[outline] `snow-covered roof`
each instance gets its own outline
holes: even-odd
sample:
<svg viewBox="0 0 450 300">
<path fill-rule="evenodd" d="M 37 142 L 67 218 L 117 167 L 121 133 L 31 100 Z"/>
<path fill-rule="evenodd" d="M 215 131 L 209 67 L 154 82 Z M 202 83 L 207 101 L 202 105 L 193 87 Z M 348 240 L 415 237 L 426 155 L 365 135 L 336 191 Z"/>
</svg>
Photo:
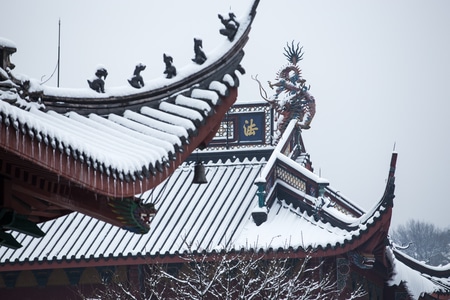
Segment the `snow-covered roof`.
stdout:
<svg viewBox="0 0 450 300">
<path fill-rule="evenodd" d="M 50 268 L 52 264 L 61 262 L 70 263 L 109 260 L 113 263 L 122 259 L 160 259 L 174 257 L 187 250 L 199 252 L 203 251 L 240 250 L 268 251 L 288 248 L 293 250 L 291 255 L 304 255 L 314 248 L 314 256 L 332 256 L 348 253 L 366 245 L 373 238 L 383 237 L 379 230 L 385 230 L 390 221 L 394 188 L 395 153 L 392 158 L 389 178 L 384 196 L 366 213 L 340 194 L 338 198 L 329 186 L 320 194 L 312 194 L 307 190 L 296 187 L 292 175 L 314 184 L 328 185 L 328 181 L 316 175 L 303 165 L 310 156 L 303 152 L 298 160 L 285 150 L 290 141 L 286 136 L 292 136 L 297 128 L 294 121 L 287 129 L 276 147 L 266 149 L 272 153 L 269 158 L 252 158 L 252 151 L 258 152 L 257 147 L 247 149 L 247 158 L 209 161 L 205 165 L 208 184 L 191 184 L 194 172 L 193 164 L 184 163 L 163 183 L 141 197 L 155 204 L 158 210 L 151 224 L 151 229 L 148 234 L 142 235 L 132 233 L 80 213 L 74 213 L 41 224 L 40 228 L 47 234 L 39 239 L 18 233 L 13 235 L 24 247 L 16 250 L 0 247 L 0 265 L 9 270 L 32 267 L 37 261 L 43 268 Z M 448 293 L 450 289 L 449 281 L 450 271 L 449 267 L 435 268 L 424 265 L 388 247 L 387 254 L 394 271 L 389 285 L 405 285 L 411 296 L 417 299 L 424 293 Z M 258 208 L 257 184 L 269 185 L 268 198 L 275 194 L 275 199 L 266 207 Z M 214 157 L 233 157 L 233 150 L 210 150 L 202 152 L 202 158 L 214 152 Z M 258 226 L 252 216 L 255 211 L 267 213 L 267 220 Z M 288 164 L 292 177 L 287 178 L 273 170 Z M 346 212 L 346 207 L 356 214 Z M 270 178 L 274 173 L 276 178 Z"/>
<path fill-rule="evenodd" d="M 63 114 L 52 111 L 42 111 L 38 105 L 30 104 L 20 107 L 5 101 L 0 101 L 1 118 L 4 125 L 36 141 L 36 150 L 32 152 L 21 143 L 17 144 L 6 143 L 1 146 L 12 152 L 17 152 L 41 165 L 53 168 L 63 164 L 63 157 L 87 165 L 94 171 L 105 174 L 105 178 L 110 176 L 120 181 L 129 180 L 135 181 L 147 178 L 158 169 L 163 168 L 170 164 L 183 149 L 198 134 L 198 130 L 215 109 L 210 99 L 192 97 L 190 92 L 185 95 L 174 96 L 173 103 L 163 101 L 156 106 L 142 105 L 138 111 L 126 110 L 121 115 L 113 113 L 103 116 L 93 113 L 85 116 L 75 112 L 70 112 Z M 201 94 L 212 90 L 197 89 L 193 89 Z M 71 170 L 67 169 L 64 175 L 70 177 Z M 80 179 L 82 184 L 89 186 L 89 182 L 84 182 Z M 63 172 L 66 163 L 58 170 Z M 103 184 L 98 179 L 98 185 Z M 117 193 L 111 189 L 112 194 Z"/>
<path fill-rule="evenodd" d="M 217 33 L 223 35 L 223 44 L 205 54 L 201 48 L 194 48 L 195 58 L 188 65 L 176 69 L 172 64 L 173 58 L 163 55 L 166 66 L 165 77 L 144 81 L 139 73 L 145 66 L 137 64 L 133 80 L 129 80 L 130 86 L 112 88 L 104 85 L 108 71 L 99 66 L 93 80 L 88 80 L 90 89 L 73 89 L 49 87 L 12 71 L 13 65 L 9 60 L 9 50 L 0 71 L 0 160 L 6 162 L 0 172 L 1 178 L 7 178 L 10 188 L 5 197 L 12 200 L 0 206 L 0 210 L 19 216 L 26 221 L 19 224 L 0 224 L 0 230 L 13 230 L 37 236 L 22 223 L 38 223 L 64 215 L 71 211 L 77 211 L 134 232 L 144 233 L 148 231 L 148 217 L 156 213 L 152 204 L 144 205 L 135 196 L 156 186 L 162 182 L 198 148 L 203 148 L 212 140 L 228 110 L 236 100 L 240 77 L 245 71 L 241 64 L 249 34 L 259 1 L 256 0 L 245 15 L 238 19 L 235 26 L 228 26 Z M 7 240 L 1 239 L 0 244 L 15 248 L 22 246 L 6 233 Z M 222 19 L 223 26 L 235 19 L 234 13 L 228 19 Z M 13 45 L 7 40 L 2 38 L 1 42 L 4 47 Z M 33 230 L 43 235 L 33 224 Z M 198 55 L 205 58 L 198 61 Z"/>
<path fill-rule="evenodd" d="M 418 261 L 411 257 L 397 250 L 387 247 L 386 253 L 393 267 L 392 275 L 388 283 L 391 286 L 395 285 L 398 286 L 402 284 L 404 285 L 409 295 L 414 299 L 420 299 L 425 293 L 430 294 L 441 294 L 450 295 L 450 265 L 438 267 L 430 266 Z"/>
<path fill-rule="evenodd" d="M 195 251 L 226 249 L 244 249 L 265 250 L 292 247 L 300 255 L 304 255 L 306 249 L 313 249 L 325 256 L 352 250 L 368 240 L 377 230 L 377 222 L 389 216 L 389 206 L 384 200 L 374 206 L 369 215 L 354 217 L 344 214 L 331 206 L 322 210 L 319 218 L 313 212 L 314 204 L 321 203 L 326 206 L 331 203 L 326 195 L 311 195 L 294 187 L 282 177 L 275 179 L 268 197 L 277 189 L 289 190 L 296 198 L 296 204 L 287 204 L 281 193 L 268 209 L 268 220 L 257 227 L 251 215 L 258 206 L 257 187 L 256 183 L 267 183 L 261 175 L 272 173 L 267 168 L 275 168 L 277 163 L 272 157 L 279 158 L 282 145 L 273 150 L 270 160 L 251 158 L 252 150 L 258 151 L 257 147 L 248 149 L 246 160 L 209 161 L 206 165 L 207 184 L 191 184 L 193 177 L 193 166 L 186 163 L 179 167 L 166 181 L 141 197 L 156 205 L 158 212 L 151 223 L 150 233 L 143 235 L 134 234 L 79 213 L 75 213 L 44 223 L 39 227 L 47 234 L 39 240 L 19 233 L 15 237 L 24 247 L 14 251 L 0 246 L 0 263 L 7 265 L 11 263 L 29 261 L 56 261 L 72 259 L 145 255 L 155 256 L 176 254 L 187 250 L 187 244 Z M 281 160 L 282 163 L 289 163 L 298 175 L 317 184 L 326 182 L 290 158 L 288 162 Z M 286 131 L 286 135 L 293 133 Z"/>
<path fill-rule="evenodd" d="M 243 48 L 246 43 L 255 12 L 256 3 L 250 9 L 248 14 L 239 19 L 239 25 L 233 39 L 223 37 L 223 44 L 206 54 L 207 60 L 201 64 L 191 61 L 188 65 L 177 69 L 177 76 L 170 78 L 158 78 L 146 81 L 144 86 L 138 89 L 131 86 L 115 87 L 106 87 L 103 93 L 97 92 L 89 88 L 81 89 L 58 88 L 41 85 L 35 80 L 16 74 L 9 70 L 2 73 L 10 83 L 9 88 L 0 88 L 0 108 L 1 122 L 8 130 L 17 131 L 21 140 L 28 141 L 41 151 L 30 153 L 30 147 L 24 147 L 22 142 L 16 145 L 10 140 L 2 142 L 1 147 L 49 170 L 58 170 L 61 176 L 68 178 L 80 185 L 109 196 L 132 196 L 135 188 L 128 187 L 122 188 L 106 183 L 117 180 L 126 186 L 130 182 L 142 190 L 148 190 L 161 181 L 150 178 L 158 169 L 166 176 L 171 172 L 162 172 L 168 167 L 180 164 L 183 160 L 176 156 L 190 145 L 189 152 L 208 142 L 209 134 L 221 119 L 223 114 L 237 98 L 234 91 L 239 85 L 238 73 L 244 73 L 240 63 L 244 55 Z M 60 157 L 79 164 L 78 170 L 85 169 L 92 173 L 88 176 L 74 175 L 73 170 L 67 170 Z M 104 174 L 103 179 L 97 178 L 95 186 L 86 179 L 98 176 Z M 12 45 L 7 39 L 1 39 L 3 45 Z M 196 137 L 204 126 L 203 136 Z M 109 187 L 99 192 L 100 185 Z M 207 123 L 212 118 L 214 122 Z M 61 164 L 62 168 L 54 165 Z"/>
<path fill-rule="evenodd" d="M 144 235 L 132 233 L 80 213 L 75 213 L 41 224 L 40 228 L 47 234 L 39 240 L 20 233 L 13 236 L 24 246 L 16 251 L 0 246 L 0 263 L 20 261 L 37 261 L 108 257 L 114 257 L 143 254 L 156 255 L 173 254 L 187 250 L 187 243 L 192 243 L 193 249 L 215 249 L 230 245 L 239 236 L 242 225 L 249 217 L 255 203 L 256 186 L 252 183 L 260 172 L 265 163 L 264 159 L 258 161 L 245 159 L 205 164 L 208 184 L 191 184 L 193 177 L 193 165 L 183 164 L 165 182 L 143 196 L 148 201 L 156 202 L 158 212 L 152 221 L 150 232 Z"/>
</svg>

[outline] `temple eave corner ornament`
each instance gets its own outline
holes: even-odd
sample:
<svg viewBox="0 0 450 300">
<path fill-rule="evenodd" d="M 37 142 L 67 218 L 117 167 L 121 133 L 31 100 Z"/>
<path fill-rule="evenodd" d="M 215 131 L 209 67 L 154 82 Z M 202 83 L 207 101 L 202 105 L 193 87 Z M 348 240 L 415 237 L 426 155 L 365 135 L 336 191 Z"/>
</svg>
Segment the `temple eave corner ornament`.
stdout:
<svg viewBox="0 0 450 300">
<path fill-rule="evenodd" d="M 157 211 L 153 203 L 144 203 L 141 201 L 131 198 L 125 198 L 123 199 L 109 199 L 108 203 L 112 210 L 117 216 L 117 218 L 122 225 L 121 227 L 126 230 L 136 233 L 143 234 L 148 233 L 150 229 L 150 224 L 152 219 L 156 215 Z"/>
<path fill-rule="evenodd" d="M 0 38 L 0 99 L 11 103 L 21 99 L 30 102 L 33 100 L 39 100 L 42 94 L 42 88 L 35 81 L 31 81 L 27 76 L 18 76 L 13 73 L 15 66 L 11 61 L 11 55 L 17 51 L 14 43 L 6 39 Z"/>
<path fill-rule="evenodd" d="M 174 77 L 178 74 L 177 73 L 175 66 L 173 64 L 173 59 L 171 56 L 167 55 L 164 52 L 163 56 L 163 60 L 165 64 L 165 69 L 164 74 L 166 74 L 166 78 L 169 79 Z"/>
<path fill-rule="evenodd" d="M 128 81 L 131 86 L 138 89 L 144 87 L 144 82 L 143 78 L 140 74 L 142 70 L 143 72 L 146 68 L 146 65 L 142 64 L 143 63 L 138 63 L 135 67 L 135 69 L 133 75 Z"/>
<path fill-rule="evenodd" d="M 94 78 L 90 80 L 87 80 L 88 83 L 90 88 L 95 91 L 99 93 L 105 93 L 105 87 L 104 89 L 105 84 L 104 79 L 105 81 L 108 74 L 107 69 L 102 66 L 98 66 Z"/>
<path fill-rule="evenodd" d="M 203 50 L 203 43 L 201 39 L 194 38 L 194 49 L 195 57 L 191 60 L 194 62 L 200 65 L 204 63 L 207 59 L 207 58 Z"/>
<path fill-rule="evenodd" d="M 240 24 L 236 21 L 236 17 L 234 13 L 230 12 L 228 16 L 230 17 L 227 19 L 221 15 L 219 13 L 218 17 L 221 21 L 221 22 L 225 27 L 225 28 L 219 30 L 220 34 L 221 34 L 227 37 L 229 41 L 233 41 L 236 34 L 239 28 Z"/>
<path fill-rule="evenodd" d="M 309 92 L 310 86 L 306 84 L 306 80 L 302 78 L 301 69 L 298 64 L 303 58 L 303 48 L 297 42 L 296 46 L 293 41 L 284 48 L 284 56 L 288 59 L 288 64 L 284 66 L 278 71 L 275 82 L 268 81 L 269 87 L 275 90 L 275 94 L 269 97 L 263 87 L 257 76 L 251 77 L 259 83 L 260 94 L 263 99 L 271 104 L 276 113 L 276 129 L 277 134 L 276 141 L 280 137 L 292 119 L 296 119 L 299 127 L 303 129 L 309 129 L 316 110 L 314 97 Z"/>
</svg>

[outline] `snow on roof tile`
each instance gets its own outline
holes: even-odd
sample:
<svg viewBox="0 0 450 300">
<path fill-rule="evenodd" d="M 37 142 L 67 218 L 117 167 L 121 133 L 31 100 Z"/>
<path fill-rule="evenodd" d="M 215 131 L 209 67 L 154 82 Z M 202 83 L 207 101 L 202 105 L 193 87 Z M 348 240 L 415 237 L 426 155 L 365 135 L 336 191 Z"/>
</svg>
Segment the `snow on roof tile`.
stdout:
<svg viewBox="0 0 450 300">
<path fill-rule="evenodd" d="M 196 128 L 192 121 L 184 118 L 181 118 L 172 114 L 167 113 L 159 110 L 145 106 L 141 108 L 140 113 L 149 117 L 171 124 L 183 127 L 187 129 L 189 131 L 193 132 L 197 129 Z"/>
<path fill-rule="evenodd" d="M 255 249 L 264 248 L 272 248 L 277 249 L 280 247 L 284 248 L 292 246 L 295 250 L 299 247 L 305 248 L 311 247 L 315 248 L 321 246 L 322 248 L 339 243 L 343 244 L 346 240 L 350 240 L 355 233 L 349 232 L 344 229 L 332 226 L 321 221 L 316 221 L 313 216 L 309 216 L 306 212 L 299 213 L 296 209 L 282 200 L 276 200 L 269 212 L 267 221 L 258 226 L 254 223 L 252 219 L 247 220 L 238 239 L 235 241 L 236 247 L 251 247 Z M 283 228 L 282 233 L 279 228 Z"/>
<path fill-rule="evenodd" d="M 188 119 L 194 122 L 194 123 L 201 124 L 204 120 L 203 116 L 197 111 L 195 110 L 180 106 L 170 103 L 166 102 L 162 102 L 159 107 L 160 110 Z"/>
<path fill-rule="evenodd" d="M 226 96 L 227 91 L 228 89 L 226 85 L 218 81 L 212 81 L 209 86 L 209 89 L 217 91 L 221 96 Z"/>
<path fill-rule="evenodd" d="M 230 74 L 226 74 L 226 76 L 225 74 L 222 80 L 224 82 L 230 86 L 235 86 L 235 84 L 236 84 L 234 79 L 233 78 Z"/>
<path fill-rule="evenodd" d="M 442 267 L 434 267 L 422 264 L 422 272 L 407 265 L 410 262 L 415 265 L 420 263 L 405 254 L 387 247 L 386 250 L 387 256 L 393 267 L 393 272 L 391 277 L 388 282 L 388 285 L 392 286 L 394 285 L 398 286 L 404 284 L 409 295 L 414 299 L 421 299 L 424 293 L 432 294 L 437 293 L 450 294 L 450 265 Z M 430 275 L 425 273 L 427 269 L 432 273 L 441 272 L 443 276 Z"/>
<path fill-rule="evenodd" d="M 203 185 L 189 184 L 193 176 L 193 165 L 183 164 L 165 182 L 143 196 L 150 201 L 157 201 L 158 212 L 152 221 L 150 232 L 144 235 L 135 234 L 79 213 L 72 213 L 54 220 L 42 223 L 40 227 L 47 233 L 40 239 L 32 238 L 20 248 L 14 251 L 0 246 L 0 262 L 56 260 L 75 258 L 85 258 L 134 253 L 148 253 L 152 255 L 181 252 L 187 249 L 185 242 L 192 243 L 194 249 L 212 249 L 233 243 L 239 233 L 239 228 L 249 217 L 255 201 L 256 186 L 252 184 L 265 164 L 264 160 L 247 160 L 241 161 L 228 161 L 224 163 L 205 163 L 209 183 Z M 27 236 L 20 233 L 14 236 L 20 241 Z"/>
<path fill-rule="evenodd" d="M 214 91 L 196 88 L 192 90 L 191 97 L 198 99 L 208 100 L 212 102 L 213 105 L 218 105 L 219 103 L 220 98 L 218 94 Z"/>
<path fill-rule="evenodd" d="M 27 133 L 50 144 L 54 148 L 58 147 L 62 151 L 69 155 L 77 155 L 76 159 L 88 160 L 97 165 L 102 164 L 106 167 L 125 173 L 139 172 L 144 167 L 167 159 L 177 149 L 181 147 L 183 143 L 188 141 L 190 137 L 189 130 L 193 135 L 196 128 L 190 120 L 203 122 L 204 118 L 195 110 L 163 102 L 160 107 L 169 113 L 175 113 L 179 116 L 172 115 L 171 122 L 177 125 L 155 119 L 148 115 L 150 109 L 142 109 L 147 114 L 142 114 L 130 111 L 126 111 L 123 116 L 110 114 L 107 119 L 121 126 L 115 126 L 113 132 L 104 126 L 112 126 L 102 117 L 91 113 L 89 119 L 74 112 L 63 115 L 52 111 L 44 112 L 34 107 L 27 110 L 21 109 L 4 101 L 0 101 L 3 121 L 18 128 L 26 125 L 28 129 Z M 206 106 L 210 107 L 205 100 L 196 100 L 195 106 L 207 110 Z M 139 138 L 138 132 L 148 137 L 137 143 L 135 139 Z M 135 145 L 141 144 L 142 151 Z"/>
<path fill-rule="evenodd" d="M 206 102 L 192 98 L 184 96 L 185 95 L 178 95 L 175 100 L 175 104 L 191 108 L 202 112 L 205 117 L 209 116 L 212 112 L 212 108 Z"/>
<path fill-rule="evenodd" d="M 254 223 L 251 214 L 257 202 L 255 182 L 267 164 L 265 160 L 242 160 L 210 162 L 205 164 L 208 183 L 203 185 L 189 184 L 193 177 L 193 166 L 185 163 L 178 168 L 166 181 L 141 197 L 156 204 L 158 212 L 152 221 L 150 232 L 144 235 L 131 233 L 79 213 L 74 213 L 42 224 L 41 228 L 47 233 L 42 239 L 33 239 L 23 243 L 24 247 L 14 251 L 0 246 L 0 263 L 29 260 L 33 261 L 70 259 L 71 257 L 80 258 L 113 257 L 137 253 L 154 255 L 175 254 L 187 250 L 187 242 L 195 251 L 210 250 L 226 247 L 238 249 L 245 248 L 275 248 L 291 246 L 295 249 L 305 249 L 309 247 L 327 249 L 346 244 L 367 230 L 368 226 L 380 217 L 374 213 L 370 218 L 365 216 L 366 223 L 353 222 L 353 227 L 339 227 L 325 220 L 317 220 L 308 212 L 287 204 L 283 199 L 276 200 L 269 211 L 268 220 L 259 226 Z M 24 238 L 24 234 L 16 234 L 19 241 Z M 304 193 L 302 197 L 311 197 Z"/>
<path fill-rule="evenodd" d="M 170 124 L 144 116 L 140 114 L 130 111 L 125 111 L 124 116 L 122 117 L 112 114 L 109 117 L 109 119 L 121 124 L 134 130 L 147 134 L 147 135 L 157 137 L 158 139 L 165 140 L 171 143 L 176 145 L 181 146 L 182 143 L 180 139 L 181 137 L 185 140 L 189 138 L 189 135 L 186 129 L 180 126 Z"/>
<path fill-rule="evenodd" d="M 23 93 L 16 93 L 12 96 L 10 90 L 0 90 L 0 99 L 9 101 L 0 101 L 1 118 L 7 127 L 11 124 L 17 130 L 21 130 L 32 139 L 42 140 L 71 157 L 91 163 L 95 166 L 103 166 L 115 175 L 131 174 L 143 172 L 151 164 L 160 163 L 173 155 L 199 131 L 199 127 L 215 111 L 214 107 L 222 102 L 220 97 L 230 94 L 229 87 L 238 87 L 237 70 L 243 72 L 240 63 L 244 55 L 242 49 L 246 43 L 257 5 L 253 5 L 248 14 L 241 19 L 238 31 L 232 41 L 224 37 L 223 44 L 208 54 L 208 60 L 201 66 L 193 62 L 179 69 L 176 77 L 172 79 L 160 78 L 146 82 L 144 87 L 137 89 L 128 86 L 113 88 L 108 87 L 103 94 L 87 89 L 54 88 L 40 85 L 36 80 L 30 80 L 31 88 Z M 121 142 L 98 126 L 99 119 L 95 117 L 105 117 L 119 125 L 114 129 L 121 132 Z M 138 136 L 137 132 L 154 139 L 145 138 L 141 143 L 146 143 L 151 150 L 144 154 L 138 151 L 132 152 L 125 147 L 126 143 L 132 146 Z M 2 38 L 2 46 L 12 46 L 12 42 Z M 90 115 L 89 119 L 77 116 L 74 112 L 84 115 Z M 140 110 L 144 106 L 151 107 L 158 112 L 150 112 L 150 108 Z M 93 118 L 97 123 L 88 121 Z M 14 74 L 18 79 L 21 74 Z M 204 141 L 198 140 L 199 145 Z"/>
</svg>

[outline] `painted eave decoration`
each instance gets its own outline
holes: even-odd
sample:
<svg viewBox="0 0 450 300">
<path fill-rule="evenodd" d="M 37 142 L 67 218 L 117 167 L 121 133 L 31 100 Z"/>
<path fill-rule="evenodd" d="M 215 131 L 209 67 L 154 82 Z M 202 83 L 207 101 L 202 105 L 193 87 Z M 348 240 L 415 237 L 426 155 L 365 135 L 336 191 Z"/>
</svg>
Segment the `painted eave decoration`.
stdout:
<svg viewBox="0 0 450 300">
<path fill-rule="evenodd" d="M 137 233 L 146 233 L 149 229 L 149 222 L 156 212 L 155 206 L 144 204 L 135 196 L 158 185 L 174 171 L 195 149 L 205 147 L 214 136 L 225 113 L 236 100 L 239 76 L 245 72 L 240 63 L 244 55 L 243 48 L 247 42 L 250 29 L 259 1 L 255 0 L 246 15 L 239 19 L 233 17 L 219 17 L 225 28 L 219 31 L 224 37 L 223 45 L 210 52 L 204 51 L 202 40 L 194 39 L 194 58 L 184 67 L 176 68 L 176 58 L 164 53 L 162 57 L 165 65 L 161 78 L 145 81 L 141 73 L 145 68 L 145 64 L 138 64 L 128 86 L 114 88 L 107 85 L 108 70 L 104 67 L 98 68 L 93 78 L 86 81 L 87 88 L 78 90 L 45 86 L 20 74 L 15 74 L 10 57 L 16 50 L 14 43 L 4 38 L 0 39 L 1 60 L 0 71 L 0 171 L 3 187 L 3 200 L 0 207 L 3 215 L 13 214 L 14 218 L 0 218 L 2 229 L 19 230 L 25 226 L 10 219 L 25 219 L 37 223 L 77 211 Z M 21 247 L 12 241 L 10 234 L 2 231 L 6 238 L 0 237 L 0 244 L 14 248 Z M 33 228 L 27 232 L 39 236 L 43 236 Z"/>
</svg>

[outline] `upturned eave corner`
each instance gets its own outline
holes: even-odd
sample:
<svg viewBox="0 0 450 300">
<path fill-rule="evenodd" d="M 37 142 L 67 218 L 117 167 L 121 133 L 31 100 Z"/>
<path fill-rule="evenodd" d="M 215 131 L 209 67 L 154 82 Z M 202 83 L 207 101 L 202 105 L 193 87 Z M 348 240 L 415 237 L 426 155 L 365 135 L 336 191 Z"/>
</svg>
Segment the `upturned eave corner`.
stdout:
<svg viewBox="0 0 450 300">
<path fill-rule="evenodd" d="M 93 79 L 87 79 L 88 87 L 80 90 L 47 87 L 25 76 L 15 76 L 10 56 L 16 49 L 14 44 L 5 39 L 0 39 L 1 54 L 0 79 L 0 135 L 2 152 L 0 156 L 0 175 L 11 181 L 11 188 L 6 190 L 0 209 L 11 201 L 11 208 L 34 223 L 48 221 L 76 211 L 136 233 L 145 233 L 149 231 L 149 223 L 158 209 L 135 196 L 156 187 L 168 177 L 197 149 L 206 147 L 216 134 L 226 113 L 236 101 L 240 75 L 246 73 L 241 63 L 251 27 L 259 1 L 255 0 L 249 14 L 238 20 L 232 13 L 224 17 L 219 15 L 220 22 L 226 27 L 218 31 L 224 38 L 223 45 L 206 54 L 202 50 L 202 41 L 194 38 L 194 57 L 185 68 L 176 69 L 172 56 L 164 53 L 165 77 L 146 82 L 140 72 L 145 70 L 145 65 L 140 63 L 136 66 L 133 77 L 128 80 L 129 86 L 109 88 L 106 81 L 108 71 L 104 68 L 98 68 Z M 0 216 L 0 220 L 5 221 L 5 216 Z"/>
</svg>

